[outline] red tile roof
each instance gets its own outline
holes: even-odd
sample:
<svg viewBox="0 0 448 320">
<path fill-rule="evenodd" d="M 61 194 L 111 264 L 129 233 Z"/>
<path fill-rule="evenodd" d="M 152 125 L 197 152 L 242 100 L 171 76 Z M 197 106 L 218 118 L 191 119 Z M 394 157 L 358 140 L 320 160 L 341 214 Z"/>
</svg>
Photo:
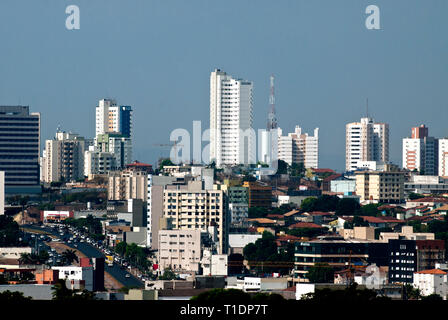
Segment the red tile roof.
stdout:
<svg viewBox="0 0 448 320">
<path fill-rule="evenodd" d="M 276 222 L 275 220 L 264 218 L 253 218 L 251 219 L 247 219 L 247 221 L 256 222 L 262 224 L 275 224 Z"/>
<path fill-rule="evenodd" d="M 388 216 L 383 217 L 365 216 L 361 216 L 362 219 L 370 223 L 401 223 L 405 222 L 404 220 L 400 220 L 393 217 L 386 217 Z"/>
<path fill-rule="evenodd" d="M 277 237 L 277 240 L 282 241 L 300 241 L 301 239 L 302 238 L 298 237 L 292 235 L 284 234 L 286 235 L 281 235 Z"/>
<path fill-rule="evenodd" d="M 325 228 L 317 224 L 313 223 L 304 222 L 300 222 L 289 226 L 289 229 L 302 228 L 320 228 L 318 229 Z"/>
<path fill-rule="evenodd" d="M 283 219 L 284 217 L 284 215 L 280 214 L 269 214 L 265 217 L 270 218 L 274 218 Z"/>
<path fill-rule="evenodd" d="M 448 203 L 448 198 L 440 197 L 425 197 L 418 199 L 408 201 L 411 202 L 433 202 Z"/>
<path fill-rule="evenodd" d="M 317 173 L 334 173 L 335 171 L 331 169 L 327 168 L 311 168 L 312 172 Z"/>
<path fill-rule="evenodd" d="M 342 176 L 342 174 L 333 174 L 323 179 L 323 181 L 327 182 L 330 181 L 334 180 Z"/>
<path fill-rule="evenodd" d="M 428 270 L 423 270 L 415 273 L 420 274 L 428 274 L 441 275 L 445 275 L 448 273 L 444 271 L 439 269 L 432 269 Z"/>
<path fill-rule="evenodd" d="M 291 211 L 290 211 L 284 214 L 285 217 L 293 216 L 294 215 L 300 212 L 298 211 L 300 210 L 293 210 Z"/>
<path fill-rule="evenodd" d="M 153 165 L 149 164 L 142 163 L 138 161 L 133 161 L 135 162 L 125 165 L 128 167 L 153 167 L 151 166 Z"/>
</svg>

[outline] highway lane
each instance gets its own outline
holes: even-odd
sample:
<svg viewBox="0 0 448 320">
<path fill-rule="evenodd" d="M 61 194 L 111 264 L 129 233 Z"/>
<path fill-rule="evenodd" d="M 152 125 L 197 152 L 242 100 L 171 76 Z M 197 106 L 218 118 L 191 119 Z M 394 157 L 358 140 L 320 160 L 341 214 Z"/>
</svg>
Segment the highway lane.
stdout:
<svg viewBox="0 0 448 320">
<path fill-rule="evenodd" d="M 99 257 L 106 258 L 102 251 L 89 244 L 85 242 L 78 242 L 76 248 L 73 243 L 69 243 L 67 242 L 71 236 L 74 235 L 67 231 L 64 235 L 60 235 L 59 232 L 48 227 L 42 228 L 37 226 L 31 225 L 24 225 L 23 227 L 36 230 L 44 231 L 49 233 L 59 238 L 66 245 L 72 248 L 80 251 L 88 257 Z M 136 287 L 143 288 L 145 284 L 140 280 L 127 271 L 127 269 L 123 269 L 118 265 L 115 262 L 112 267 L 105 264 L 105 271 L 109 273 L 114 278 L 125 286 L 130 287 Z M 130 276 L 126 277 L 127 273 Z"/>
</svg>

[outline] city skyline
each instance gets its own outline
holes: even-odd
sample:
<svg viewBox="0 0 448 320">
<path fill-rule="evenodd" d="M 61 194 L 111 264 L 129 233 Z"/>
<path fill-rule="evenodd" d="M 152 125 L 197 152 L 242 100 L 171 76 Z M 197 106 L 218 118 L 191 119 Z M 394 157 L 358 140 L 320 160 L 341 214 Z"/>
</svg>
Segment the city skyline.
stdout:
<svg viewBox="0 0 448 320">
<path fill-rule="evenodd" d="M 371 116 L 379 122 L 387 122 L 390 126 L 390 161 L 401 164 L 401 139 L 407 135 L 409 128 L 424 123 L 431 128 L 433 136 L 444 137 L 448 135 L 444 120 L 448 114 L 447 102 L 444 96 L 448 71 L 445 67 L 447 53 L 446 40 L 437 37 L 432 31 L 444 29 L 444 14 L 448 6 L 444 1 L 433 1 L 428 4 L 404 1 L 376 1 L 382 12 L 382 30 L 367 30 L 364 26 L 366 1 L 349 1 L 342 6 L 331 2 L 322 3 L 284 2 L 273 4 L 263 1 L 256 6 L 244 1 L 212 5 L 202 1 L 194 1 L 188 4 L 137 3 L 123 5 L 117 1 L 77 2 L 81 13 L 81 28 L 69 32 L 65 27 L 65 2 L 46 8 L 29 0 L 15 3 L 0 4 L 2 23 L 1 33 L 5 50 L 2 54 L 5 62 L 1 68 L 5 80 L 0 83 L 0 93 L 3 105 L 29 105 L 31 110 L 42 113 L 42 142 L 53 137 L 59 123 L 66 130 L 88 137 L 94 137 L 94 108 L 101 97 L 109 97 L 133 106 L 135 116 L 134 127 L 134 159 L 155 164 L 158 157 L 169 155 L 169 149 L 155 148 L 153 144 L 169 143 L 169 133 L 176 128 L 190 129 L 193 119 L 208 125 L 209 95 L 209 73 L 217 67 L 254 82 L 254 128 L 265 128 L 269 106 L 269 76 L 274 73 L 276 81 L 276 114 L 279 126 L 289 133 L 298 123 L 307 133 L 316 127 L 320 128 L 320 166 L 344 170 L 344 125 L 365 115 L 365 99 L 369 98 Z M 215 23 L 216 13 L 226 15 L 226 22 Z M 225 44 L 231 36 L 232 45 Z M 240 10 L 232 10 L 237 3 Z M 265 24 L 275 18 L 276 23 Z M 99 39 L 106 46 L 98 46 Z"/>
</svg>

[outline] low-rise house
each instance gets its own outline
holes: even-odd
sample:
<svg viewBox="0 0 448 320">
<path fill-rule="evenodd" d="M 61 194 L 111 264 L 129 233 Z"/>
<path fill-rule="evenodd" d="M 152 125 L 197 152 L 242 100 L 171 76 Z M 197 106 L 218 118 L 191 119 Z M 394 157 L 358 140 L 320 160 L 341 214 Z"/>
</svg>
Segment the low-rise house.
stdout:
<svg viewBox="0 0 448 320">
<path fill-rule="evenodd" d="M 448 198 L 444 197 L 423 197 L 425 198 L 421 198 L 407 201 L 406 203 L 406 207 L 411 208 L 411 207 L 426 206 L 430 207 L 432 211 L 433 210 L 439 207 L 441 207 L 447 204 L 448 204 Z"/>
<path fill-rule="evenodd" d="M 404 224 L 405 222 L 404 220 L 400 220 L 393 217 L 385 216 L 378 217 L 370 216 L 361 216 L 362 219 L 369 224 L 369 226 L 377 228 L 382 228 L 389 227 L 393 229 L 396 226 L 400 224 Z"/>
</svg>

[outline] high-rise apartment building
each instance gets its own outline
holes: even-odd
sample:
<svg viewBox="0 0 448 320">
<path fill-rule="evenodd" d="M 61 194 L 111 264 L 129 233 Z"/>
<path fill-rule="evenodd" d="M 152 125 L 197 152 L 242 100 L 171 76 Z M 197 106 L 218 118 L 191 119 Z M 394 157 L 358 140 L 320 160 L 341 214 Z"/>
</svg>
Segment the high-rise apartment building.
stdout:
<svg viewBox="0 0 448 320">
<path fill-rule="evenodd" d="M 253 82 L 239 79 L 235 79 L 221 70 L 217 69 L 211 73 L 210 82 L 210 161 L 215 161 L 218 167 L 229 165 L 248 164 L 255 163 L 255 133 L 252 128 L 253 120 Z"/>
<path fill-rule="evenodd" d="M 447 177 L 448 175 L 448 138 L 443 138 L 445 139 L 439 139 L 438 150 L 438 175 L 441 176 Z"/>
<path fill-rule="evenodd" d="M 29 106 L 0 106 L 0 171 L 5 171 L 5 193 L 37 193 L 41 191 L 40 184 L 40 165 L 39 161 L 40 139 L 40 113 L 29 113 Z"/>
<path fill-rule="evenodd" d="M 132 143 L 131 138 L 123 136 L 122 134 L 108 133 L 103 134 L 98 134 L 95 139 L 95 151 L 100 152 L 106 152 L 114 154 L 115 159 L 116 169 L 123 168 L 128 164 L 132 163 Z"/>
<path fill-rule="evenodd" d="M 361 122 L 350 123 L 346 125 L 346 171 L 353 171 L 357 169 L 359 161 L 375 161 L 387 163 L 389 160 L 389 125 L 385 123 L 374 123 L 374 120 L 370 118 L 361 118 Z"/>
<path fill-rule="evenodd" d="M 163 216 L 170 220 L 173 230 L 200 230 L 208 233 L 210 227 L 216 227 L 218 242 L 217 250 L 218 254 L 226 253 L 228 246 L 228 207 L 223 190 L 204 190 L 202 181 L 190 181 L 187 186 L 183 186 L 167 185 L 164 190 L 163 197 Z"/>
<path fill-rule="evenodd" d="M 410 138 L 404 138 L 403 141 L 402 158 L 403 164 L 403 168 L 413 171 L 416 170 L 425 175 L 438 175 L 438 150 L 439 144 L 438 139 L 428 136 L 428 128 L 424 125 L 412 128 L 412 134 Z"/>
<path fill-rule="evenodd" d="M 100 134 L 111 133 L 121 133 L 125 137 L 131 138 L 132 128 L 132 106 L 118 106 L 115 100 L 109 99 L 100 100 L 96 109 L 96 136 Z"/>
<path fill-rule="evenodd" d="M 306 168 L 318 168 L 319 154 L 318 139 L 318 127 L 314 131 L 314 136 L 310 136 L 306 133 L 302 134 L 302 129 L 297 125 L 294 132 L 290 133 L 286 136 L 282 136 L 282 130 L 278 128 L 278 159 L 287 162 L 290 166 L 294 163 L 303 163 Z"/>
<path fill-rule="evenodd" d="M 58 131 L 53 140 L 46 140 L 45 145 L 45 152 L 44 152 L 42 169 L 43 181 L 50 183 L 63 180 L 66 181 L 73 181 L 84 177 L 84 162 L 85 142 L 83 137 L 81 137 L 77 134 Z"/>
<path fill-rule="evenodd" d="M 147 202 L 148 190 L 148 173 L 144 171 L 138 171 L 126 169 L 122 171 L 114 171 L 109 173 L 108 182 L 108 200 L 116 200 L 139 199 Z"/>
</svg>

